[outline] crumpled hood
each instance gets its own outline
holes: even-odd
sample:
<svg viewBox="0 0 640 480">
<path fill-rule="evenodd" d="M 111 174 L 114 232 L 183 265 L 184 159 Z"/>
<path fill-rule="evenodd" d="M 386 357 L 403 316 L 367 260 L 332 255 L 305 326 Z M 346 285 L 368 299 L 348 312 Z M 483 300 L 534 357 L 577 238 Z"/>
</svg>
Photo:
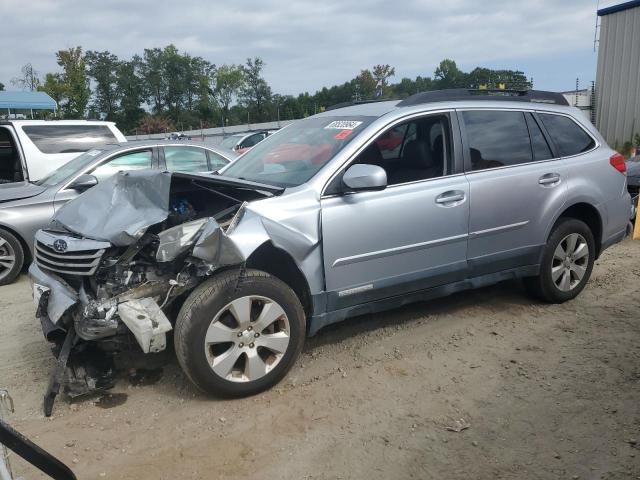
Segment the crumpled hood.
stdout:
<svg viewBox="0 0 640 480">
<path fill-rule="evenodd" d="M 25 182 L 15 182 L 3 184 L 0 184 L 0 203 L 33 197 L 40 194 L 46 190 L 46 188 L 35 184 L 24 181 Z"/>
<path fill-rule="evenodd" d="M 163 172 L 158 170 L 139 170 L 137 171 L 119 172 L 66 204 L 57 211 L 52 220 L 52 226 L 61 226 L 71 232 L 86 238 L 110 242 L 113 246 L 122 247 L 132 245 L 144 234 L 149 227 L 162 222 L 168 218 L 172 177 L 204 184 L 214 187 L 221 185 L 259 192 L 279 193 L 285 189 L 217 175 L 208 176 L 192 174 Z"/>
<path fill-rule="evenodd" d="M 62 226 L 71 232 L 91 239 L 107 241 L 116 246 L 127 246 L 132 244 L 151 226 L 165 220 L 169 212 L 169 193 L 172 173 L 148 170 L 119 172 L 67 203 L 57 211 L 52 220 L 52 224 Z"/>
</svg>

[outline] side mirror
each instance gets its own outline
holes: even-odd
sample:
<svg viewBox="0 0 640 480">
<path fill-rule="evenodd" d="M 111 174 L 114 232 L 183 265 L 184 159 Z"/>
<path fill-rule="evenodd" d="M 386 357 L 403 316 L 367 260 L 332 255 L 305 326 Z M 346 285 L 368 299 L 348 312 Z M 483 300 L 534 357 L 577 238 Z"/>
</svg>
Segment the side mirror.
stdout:
<svg viewBox="0 0 640 480">
<path fill-rule="evenodd" d="M 97 185 L 98 181 L 96 177 L 92 175 L 88 174 L 83 174 L 78 177 L 67 187 L 81 192 L 89 189 Z"/>
<path fill-rule="evenodd" d="M 354 164 L 344 174 L 342 179 L 344 184 L 349 190 L 354 191 L 381 190 L 387 187 L 387 175 L 385 170 L 379 166 L 368 164 Z"/>
</svg>

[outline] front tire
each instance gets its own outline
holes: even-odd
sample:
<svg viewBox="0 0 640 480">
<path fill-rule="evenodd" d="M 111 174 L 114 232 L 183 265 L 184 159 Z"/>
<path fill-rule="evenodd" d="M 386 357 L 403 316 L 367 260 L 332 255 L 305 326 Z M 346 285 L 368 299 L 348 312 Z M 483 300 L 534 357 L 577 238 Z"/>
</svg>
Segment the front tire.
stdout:
<svg viewBox="0 0 640 480">
<path fill-rule="evenodd" d="M 20 273 L 24 263 L 24 251 L 20 242 L 14 235 L 5 230 L 0 229 L 0 285 L 6 285 L 11 283 L 17 278 Z"/>
<path fill-rule="evenodd" d="M 235 270 L 220 274 L 209 279 L 192 292 L 183 305 L 176 321 L 174 341 L 177 358 L 182 368 L 192 382 L 200 389 L 208 393 L 232 397 L 249 396 L 270 388 L 281 380 L 288 372 L 302 350 L 306 334 L 306 323 L 304 311 L 294 292 L 282 281 L 264 272 L 256 270 L 246 270 L 239 279 L 240 272 Z"/>
<path fill-rule="evenodd" d="M 562 218 L 552 232 L 544 249 L 539 275 L 525 279 L 525 286 L 534 296 L 550 303 L 562 303 L 576 297 L 584 288 L 591 274 L 595 258 L 595 241 L 590 228 L 582 221 L 571 218 Z"/>
</svg>

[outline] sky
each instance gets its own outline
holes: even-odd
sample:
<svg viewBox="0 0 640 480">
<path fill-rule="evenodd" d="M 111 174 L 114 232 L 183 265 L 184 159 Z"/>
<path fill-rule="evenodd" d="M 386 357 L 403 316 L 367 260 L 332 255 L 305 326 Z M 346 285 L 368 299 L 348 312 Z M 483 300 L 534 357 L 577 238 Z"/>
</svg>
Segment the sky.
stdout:
<svg viewBox="0 0 640 480">
<path fill-rule="evenodd" d="M 57 71 L 55 51 L 79 45 L 86 50 L 108 50 L 124 60 L 146 48 L 163 47 L 172 43 L 179 49 L 195 56 L 200 56 L 217 65 L 244 62 L 247 57 L 259 56 L 267 63 L 263 74 L 276 94 L 295 94 L 343 83 L 376 64 L 389 64 L 395 67 L 397 81 L 404 77 L 431 76 L 441 59 L 451 58 L 466 72 L 478 66 L 521 70 L 534 79 L 535 88 L 560 91 L 574 89 L 576 78 L 585 86 L 595 79 L 596 55 L 593 50 L 597 0 L 356 0 L 261 0 L 221 1 L 103 0 L 0 0 L 2 16 L 0 67 L 0 80 L 7 90 L 17 89 L 9 82 L 20 73 L 20 67 L 29 61 L 40 74 Z M 601 0 L 599 8 L 622 2 Z"/>
</svg>

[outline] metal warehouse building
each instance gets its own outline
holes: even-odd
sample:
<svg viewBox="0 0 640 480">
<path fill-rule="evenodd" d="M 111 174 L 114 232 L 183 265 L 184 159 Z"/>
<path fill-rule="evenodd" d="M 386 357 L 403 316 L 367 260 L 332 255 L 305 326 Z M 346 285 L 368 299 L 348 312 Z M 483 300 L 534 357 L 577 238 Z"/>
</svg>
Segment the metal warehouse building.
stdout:
<svg viewBox="0 0 640 480">
<path fill-rule="evenodd" d="M 640 0 L 635 0 L 598 10 L 600 21 L 600 29 L 596 85 L 596 125 L 610 145 L 621 147 L 626 141 L 632 141 L 635 134 L 640 132 Z"/>
</svg>

